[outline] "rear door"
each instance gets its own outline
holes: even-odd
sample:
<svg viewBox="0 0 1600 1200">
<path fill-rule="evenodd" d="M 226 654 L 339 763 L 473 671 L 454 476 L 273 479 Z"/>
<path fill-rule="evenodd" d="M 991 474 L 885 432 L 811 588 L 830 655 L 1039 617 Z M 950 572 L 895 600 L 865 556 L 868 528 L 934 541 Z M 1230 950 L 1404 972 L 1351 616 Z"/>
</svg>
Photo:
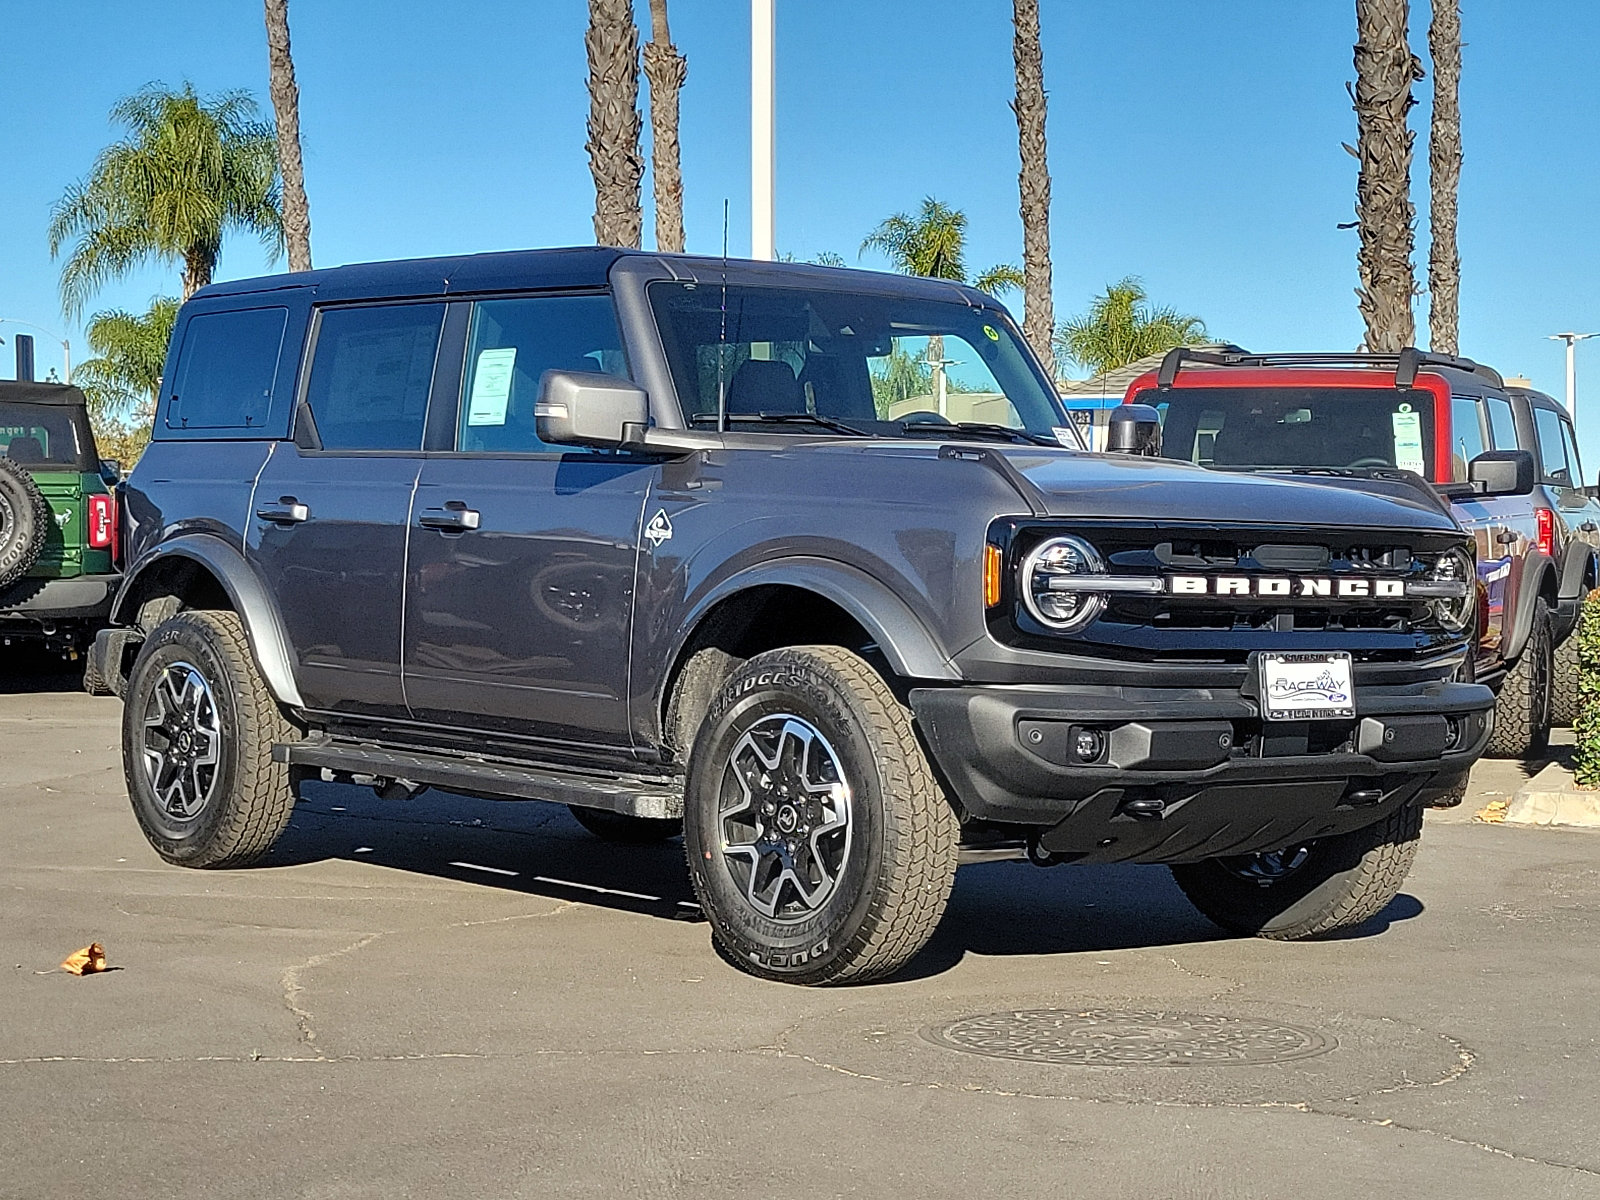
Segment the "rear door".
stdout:
<svg viewBox="0 0 1600 1200">
<path fill-rule="evenodd" d="M 400 667 L 406 526 L 422 458 L 422 439 L 446 307 L 438 302 L 347 305 L 323 309 L 316 315 L 312 354 L 297 416 L 296 441 L 278 441 L 257 482 L 246 550 L 276 601 L 295 655 L 300 689 L 309 707 L 352 715 L 406 717 Z"/>
<path fill-rule="evenodd" d="M 627 710 L 628 655 L 642 509 L 659 470 L 654 460 L 626 453 L 555 447 L 538 441 L 533 406 L 543 371 L 559 369 L 628 373 L 611 297 L 590 293 L 485 299 L 473 302 L 457 364 L 458 390 L 436 410 L 452 419 L 430 424 L 430 446 L 410 512 L 403 673 L 413 715 L 431 723 L 521 735 L 552 749 L 609 756 L 630 750 Z"/>
</svg>

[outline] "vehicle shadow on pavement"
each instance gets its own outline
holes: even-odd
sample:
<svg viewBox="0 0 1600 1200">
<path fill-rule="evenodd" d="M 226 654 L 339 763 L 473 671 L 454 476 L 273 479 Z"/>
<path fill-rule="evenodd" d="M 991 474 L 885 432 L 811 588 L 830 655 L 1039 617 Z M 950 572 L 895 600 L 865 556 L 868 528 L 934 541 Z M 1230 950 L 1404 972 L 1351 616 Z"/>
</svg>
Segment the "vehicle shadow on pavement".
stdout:
<svg viewBox="0 0 1600 1200">
<path fill-rule="evenodd" d="M 47 653 L 34 645 L 14 644 L 10 646 L 0 646 L 0 695 L 14 695 L 59 692 L 81 692 L 83 684 L 83 662 L 67 662 L 58 655 Z"/>
<path fill-rule="evenodd" d="M 539 803 L 496 802 L 429 790 L 410 801 L 384 801 L 362 786 L 310 783 L 288 829 L 262 867 L 342 860 L 665 919 L 702 920 L 687 877 L 680 838 L 653 845 L 613 845 L 591 836 L 561 807 Z M 1066 955 L 1216 942 L 1231 937 L 1198 914 L 1160 866 L 1104 865 L 1043 870 L 1022 862 L 972 865 L 960 870 L 947 912 L 928 947 L 893 980 L 931 978 L 951 970 L 967 956 Z M 1424 905 L 1403 892 L 1384 912 L 1341 937 L 1362 938 L 1381 934 L 1393 923 L 1420 915 Z"/>
</svg>

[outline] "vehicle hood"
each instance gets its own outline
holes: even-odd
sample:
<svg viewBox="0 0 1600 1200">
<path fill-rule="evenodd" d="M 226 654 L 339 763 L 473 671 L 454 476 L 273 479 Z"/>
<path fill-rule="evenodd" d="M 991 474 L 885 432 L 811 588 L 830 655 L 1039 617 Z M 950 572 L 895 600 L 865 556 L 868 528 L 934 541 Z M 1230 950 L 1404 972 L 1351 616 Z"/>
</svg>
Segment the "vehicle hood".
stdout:
<svg viewBox="0 0 1600 1200">
<path fill-rule="evenodd" d="M 1041 497 L 1052 516 L 1146 520 L 1162 524 L 1177 522 L 1304 525 L 1310 527 L 1459 529 L 1458 524 L 1434 497 L 1417 488 L 1397 487 L 1385 494 L 1376 493 L 1370 481 L 1322 478 L 1314 482 L 1302 478 L 1216 471 L 1166 459 L 997 447 Z"/>
</svg>

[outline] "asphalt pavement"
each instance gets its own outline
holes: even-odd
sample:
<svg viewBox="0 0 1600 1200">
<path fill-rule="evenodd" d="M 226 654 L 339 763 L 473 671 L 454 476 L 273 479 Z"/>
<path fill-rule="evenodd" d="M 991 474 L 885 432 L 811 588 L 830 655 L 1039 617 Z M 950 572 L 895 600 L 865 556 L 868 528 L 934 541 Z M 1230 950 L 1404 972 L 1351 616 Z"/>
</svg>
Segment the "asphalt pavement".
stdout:
<svg viewBox="0 0 1600 1200">
<path fill-rule="evenodd" d="M 1476 824 L 1471 814 L 1525 778 L 1521 764 L 1483 763 L 1462 809 L 1429 815 L 1419 862 L 1400 897 L 1353 936 L 1303 945 L 1231 939 L 1195 914 L 1159 867 L 1040 869 L 1012 862 L 965 867 L 935 942 L 892 983 L 811 991 L 751 980 L 719 960 L 693 904 L 678 843 L 634 849 L 600 845 L 559 809 L 436 795 L 388 803 L 357 787 L 314 788 L 267 866 L 201 873 L 164 865 L 143 842 L 123 795 L 116 700 L 90 698 L 13 656 L 0 673 L 0 1197 L 900 1197 L 1054 1196 L 1095 1198 L 1600 1197 L 1600 833 Z M 54 968 L 71 950 L 101 941 L 114 970 L 78 979 Z"/>
</svg>

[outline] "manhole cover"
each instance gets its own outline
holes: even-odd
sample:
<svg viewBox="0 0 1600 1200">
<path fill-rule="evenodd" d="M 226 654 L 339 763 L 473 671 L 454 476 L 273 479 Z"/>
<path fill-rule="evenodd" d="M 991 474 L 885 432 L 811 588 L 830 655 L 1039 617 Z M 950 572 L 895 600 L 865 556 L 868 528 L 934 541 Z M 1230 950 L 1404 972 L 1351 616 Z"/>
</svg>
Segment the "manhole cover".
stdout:
<svg viewBox="0 0 1600 1200">
<path fill-rule="evenodd" d="M 1046 1009 L 997 1013 L 966 1018 L 924 1030 L 924 1036 L 940 1046 L 987 1057 L 1054 1064 L 1180 1066 L 1278 1063 L 1311 1057 L 1332 1049 L 1333 1041 L 1311 1030 L 1287 1024 L 1214 1015 L 1144 1010 L 1127 1011 Z"/>
</svg>

